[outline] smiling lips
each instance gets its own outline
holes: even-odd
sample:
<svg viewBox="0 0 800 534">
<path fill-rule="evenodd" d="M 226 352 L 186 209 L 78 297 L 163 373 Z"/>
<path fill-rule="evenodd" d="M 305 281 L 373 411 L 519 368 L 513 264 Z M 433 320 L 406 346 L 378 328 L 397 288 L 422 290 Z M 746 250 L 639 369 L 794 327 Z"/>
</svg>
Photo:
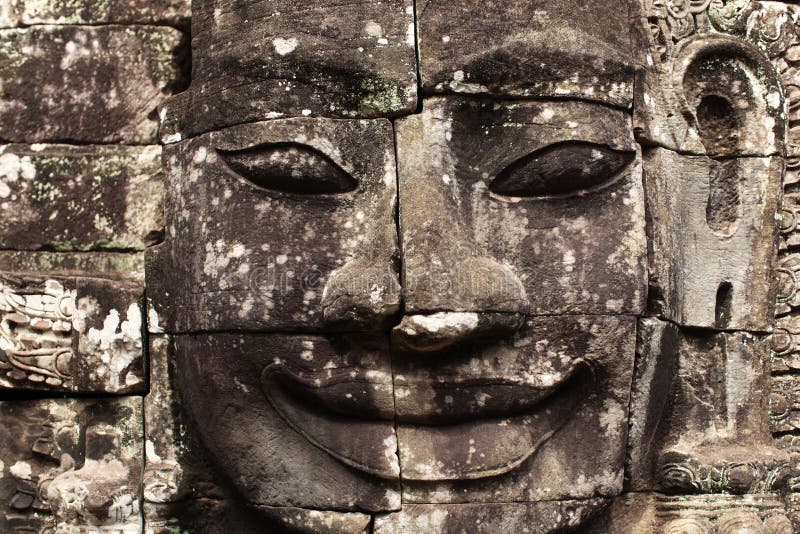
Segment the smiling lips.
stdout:
<svg viewBox="0 0 800 534">
<path fill-rule="evenodd" d="M 303 371 L 291 370 L 281 364 L 273 364 L 264 369 L 261 381 L 266 397 L 284 420 L 313 443 L 341 461 L 359 470 L 385 478 L 397 478 L 400 474 L 395 426 L 386 423 L 396 419 L 398 437 L 415 443 L 414 450 L 399 448 L 404 478 L 419 480 L 469 479 L 497 475 L 511 470 L 530 456 L 570 418 L 581 396 L 560 394 L 565 385 L 588 378 L 586 362 L 576 357 L 561 369 L 548 372 L 502 369 L 490 373 L 469 361 L 436 371 L 428 365 L 392 376 L 388 373 L 357 367 Z M 450 439 L 455 433 L 461 437 L 460 442 L 473 444 L 461 451 L 454 450 Z M 441 446 L 448 450 L 447 458 L 440 458 Z M 497 444 L 498 437 L 502 438 L 503 446 Z"/>
</svg>

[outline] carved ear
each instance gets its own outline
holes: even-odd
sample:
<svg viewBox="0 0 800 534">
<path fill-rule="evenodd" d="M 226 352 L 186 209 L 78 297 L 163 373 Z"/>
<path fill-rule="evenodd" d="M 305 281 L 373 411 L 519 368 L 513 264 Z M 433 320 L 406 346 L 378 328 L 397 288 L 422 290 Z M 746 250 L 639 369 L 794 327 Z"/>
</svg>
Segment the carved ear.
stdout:
<svg viewBox="0 0 800 534">
<path fill-rule="evenodd" d="M 680 90 L 684 115 L 696 132 L 699 143 L 696 148 L 712 156 L 768 155 L 782 152 L 785 130 L 781 116 L 783 108 L 783 98 L 777 74 L 767 58 L 759 50 L 740 40 L 721 37 L 697 39 L 685 45 L 675 62 L 677 86 Z"/>
<path fill-rule="evenodd" d="M 231 170 L 258 187 L 279 192 L 305 195 L 346 193 L 355 190 L 359 182 L 327 156 L 313 147 L 297 143 L 270 143 L 236 151 L 216 150 Z"/>
</svg>

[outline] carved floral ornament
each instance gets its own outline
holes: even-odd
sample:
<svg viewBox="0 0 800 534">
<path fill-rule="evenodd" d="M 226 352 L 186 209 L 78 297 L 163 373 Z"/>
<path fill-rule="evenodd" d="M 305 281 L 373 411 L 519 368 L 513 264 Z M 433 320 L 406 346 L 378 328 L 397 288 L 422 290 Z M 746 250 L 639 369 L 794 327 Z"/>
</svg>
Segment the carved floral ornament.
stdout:
<svg viewBox="0 0 800 534">
<path fill-rule="evenodd" d="M 75 307 L 75 290 L 66 290 L 62 284 L 54 279 L 44 282 L 44 292 L 22 292 L 4 282 L 0 287 L 0 346 L 6 361 L 0 365 L 12 367 L 5 374 L 12 380 L 27 380 L 33 382 L 43 382 L 55 386 L 63 385 L 69 387 L 71 379 L 68 366 L 73 356 L 72 346 L 72 323 Z"/>
<path fill-rule="evenodd" d="M 771 57 L 782 53 L 793 40 L 796 33 L 797 11 L 792 6 L 776 8 L 755 0 L 652 0 L 648 15 L 659 21 L 651 19 L 651 29 L 655 35 L 663 35 L 670 41 L 676 43 L 696 33 L 722 32 L 738 36 L 754 43 Z M 664 46 L 671 47 L 670 43 L 664 42 Z"/>
</svg>

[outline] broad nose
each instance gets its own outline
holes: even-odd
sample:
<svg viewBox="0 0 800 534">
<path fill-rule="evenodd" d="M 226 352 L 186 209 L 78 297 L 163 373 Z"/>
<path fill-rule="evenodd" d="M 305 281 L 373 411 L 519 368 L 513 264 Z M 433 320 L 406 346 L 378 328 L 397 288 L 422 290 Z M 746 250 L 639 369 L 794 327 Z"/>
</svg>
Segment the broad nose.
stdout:
<svg viewBox="0 0 800 534">
<path fill-rule="evenodd" d="M 458 197 L 454 179 L 429 180 L 414 167 L 421 163 L 416 157 L 400 153 L 400 188 L 399 221 L 402 256 L 402 280 L 404 300 L 404 316 L 394 330 L 394 339 L 406 349 L 416 352 L 434 352 L 482 337 L 497 337 L 509 335 L 518 329 L 529 309 L 529 304 L 523 284 L 510 267 L 495 260 L 477 246 L 469 222 L 464 219 L 458 204 Z"/>
</svg>

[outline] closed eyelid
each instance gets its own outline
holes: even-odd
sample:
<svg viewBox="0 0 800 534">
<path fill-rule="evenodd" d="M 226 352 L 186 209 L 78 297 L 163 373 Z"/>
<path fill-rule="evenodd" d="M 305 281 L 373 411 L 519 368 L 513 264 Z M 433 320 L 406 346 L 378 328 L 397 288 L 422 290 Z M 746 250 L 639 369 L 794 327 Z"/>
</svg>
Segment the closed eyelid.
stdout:
<svg viewBox="0 0 800 534">
<path fill-rule="evenodd" d="M 329 157 L 313 147 L 293 142 L 263 144 L 239 150 L 229 150 L 217 149 L 217 152 L 231 170 L 259 188 L 285 193 L 301 195 L 318 195 L 347 193 L 355 190 L 358 186 L 358 181 Z"/>
<path fill-rule="evenodd" d="M 634 158 L 636 152 L 611 147 L 607 145 L 583 141 L 566 141 L 545 146 L 514 161 L 498 173 L 490 183 L 489 188 L 493 193 L 504 196 L 530 198 L 558 197 L 585 193 L 611 184 L 620 173 Z"/>
</svg>

